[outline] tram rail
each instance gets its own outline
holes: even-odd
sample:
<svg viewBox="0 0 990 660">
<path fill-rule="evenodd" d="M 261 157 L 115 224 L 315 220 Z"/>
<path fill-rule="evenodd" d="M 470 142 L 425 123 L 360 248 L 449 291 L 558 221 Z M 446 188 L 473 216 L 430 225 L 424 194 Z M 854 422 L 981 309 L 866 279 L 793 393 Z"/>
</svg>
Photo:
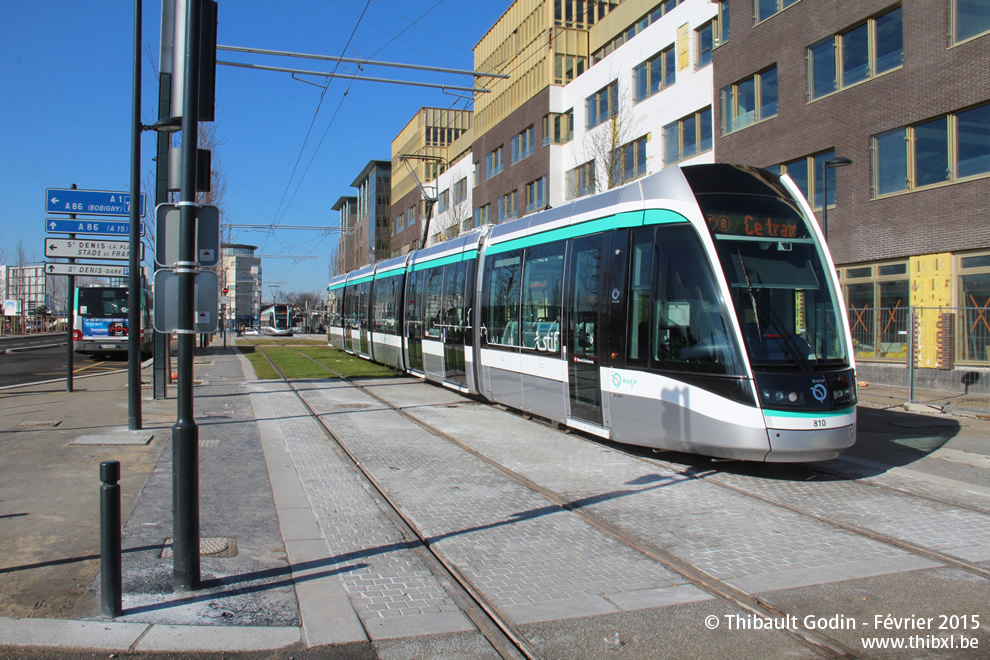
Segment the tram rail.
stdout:
<svg viewBox="0 0 990 660">
<path fill-rule="evenodd" d="M 582 509 L 569 498 L 546 487 L 474 449 L 414 414 L 410 409 L 400 407 L 366 387 L 346 377 L 318 360 L 296 351 L 307 358 L 428 432 L 452 444 L 482 461 L 519 485 L 526 487 L 579 518 L 596 529 L 652 560 L 718 599 L 756 617 L 785 618 L 788 614 L 750 594 L 708 574 L 666 550 L 644 540 L 606 519 Z M 802 628 L 789 628 L 782 631 L 813 649 L 830 657 L 843 658 L 857 657 L 858 653 L 834 638 Z M 458 581 L 461 586 L 468 586 L 468 591 L 485 611 L 497 609 L 464 577 L 464 582 Z M 418 533 L 415 525 L 402 514 L 400 506 L 382 493 L 385 498 L 425 547 L 429 548 L 428 540 Z M 444 558 L 430 549 L 438 561 L 454 576 L 461 574 L 456 567 L 448 565 Z M 321 424 L 339 445 L 343 446 L 321 420 Z M 513 630 L 513 625 L 502 618 L 504 629 Z M 318 417 L 311 407 L 305 404 L 314 416 Z M 348 452 L 352 460 L 359 464 L 356 458 Z M 517 647 L 524 652 L 525 645 L 521 644 Z M 375 484 L 379 493 L 384 490 Z M 299 397 L 304 398 L 292 387 Z M 374 483 L 373 477 L 367 476 Z"/>
</svg>

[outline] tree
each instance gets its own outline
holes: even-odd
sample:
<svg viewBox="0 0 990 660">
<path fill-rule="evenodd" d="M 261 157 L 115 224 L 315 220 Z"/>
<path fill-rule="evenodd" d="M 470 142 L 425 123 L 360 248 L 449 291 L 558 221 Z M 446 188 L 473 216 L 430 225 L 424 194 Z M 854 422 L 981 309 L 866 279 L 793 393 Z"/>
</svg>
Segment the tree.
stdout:
<svg viewBox="0 0 990 660">
<path fill-rule="evenodd" d="M 626 92 L 616 98 L 614 105 L 607 120 L 585 133 L 584 142 L 586 156 L 576 166 L 587 161 L 592 161 L 591 174 L 594 178 L 593 189 L 595 193 L 614 188 L 622 183 L 622 147 L 632 141 L 636 134 L 636 121 L 631 109 L 630 93 Z M 571 187 L 570 193 L 577 197 L 579 192 L 580 178 L 574 175 L 568 182 Z"/>
<path fill-rule="evenodd" d="M 289 292 L 283 296 L 284 302 L 301 310 L 308 309 L 314 309 L 324 301 L 319 292 Z"/>
</svg>

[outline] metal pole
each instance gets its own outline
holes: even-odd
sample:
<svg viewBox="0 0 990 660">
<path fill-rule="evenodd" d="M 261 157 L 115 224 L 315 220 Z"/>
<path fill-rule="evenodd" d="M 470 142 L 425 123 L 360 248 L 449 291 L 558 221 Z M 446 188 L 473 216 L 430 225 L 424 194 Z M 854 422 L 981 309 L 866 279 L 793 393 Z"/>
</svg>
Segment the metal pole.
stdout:
<svg viewBox="0 0 990 660">
<path fill-rule="evenodd" d="M 118 484 L 120 477 L 120 462 L 113 460 L 100 462 L 100 509 L 101 531 L 101 613 L 103 617 L 114 618 L 122 615 L 121 523 L 120 488 Z"/>
<path fill-rule="evenodd" d="M 185 38 L 181 152 L 179 257 L 176 267 L 178 282 L 178 312 L 177 316 L 178 354 L 177 420 L 173 428 L 173 496 L 174 500 L 173 539 L 173 584 L 177 591 L 191 591 L 200 589 L 198 427 L 194 418 L 193 393 L 193 359 L 195 350 L 194 289 L 197 262 L 195 252 L 196 228 L 196 180 L 198 129 L 198 92 L 200 17 L 200 0 L 185 0 Z"/>
<path fill-rule="evenodd" d="M 909 336 L 908 359 L 908 370 L 909 394 L 908 401 L 913 402 L 915 398 L 914 389 L 914 376 L 916 348 L 916 309 L 913 307 L 909 307 Z"/>
<path fill-rule="evenodd" d="M 141 292 L 139 273 L 140 263 L 140 168 L 142 123 L 140 119 L 142 55 L 142 0 L 134 0 L 134 26 L 132 104 L 132 137 L 131 160 L 129 250 L 128 289 L 128 429 L 133 431 L 142 429 L 141 388 Z"/>
<path fill-rule="evenodd" d="M 74 320 L 75 276 L 70 274 L 67 278 L 67 297 L 66 302 L 67 324 L 66 335 L 67 349 L 66 362 L 67 366 L 66 373 L 66 392 L 73 392 L 74 350 Z M 70 214 L 69 218 L 73 220 L 76 219 L 76 214 Z M 70 232 L 69 238 L 74 240 L 76 235 Z M 68 263 L 75 263 L 75 258 L 69 258 Z M 75 183 L 70 185 L 71 190 L 77 188 Z"/>
</svg>

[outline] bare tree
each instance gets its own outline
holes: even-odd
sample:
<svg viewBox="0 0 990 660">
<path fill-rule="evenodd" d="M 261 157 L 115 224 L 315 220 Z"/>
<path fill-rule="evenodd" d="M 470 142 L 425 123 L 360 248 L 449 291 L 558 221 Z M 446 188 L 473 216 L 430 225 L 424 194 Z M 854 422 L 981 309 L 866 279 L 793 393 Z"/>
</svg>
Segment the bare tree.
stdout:
<svg viewBox="0 0 990 660">
<path fill-rule="evenodd" d="M 584 150 L 586 157 L 579 162 L 595 161 L 591 172 L 595 178 L 593 192 L 600 192 L 614 188 L 623 182 L 622 147 L 629 143 L 636 135 L 636 122 L 631 107 L 631 100 L 627 91 L 618 97 L 605 122 L 586 133 L 584 140 Z M 580 180 L 578 176 L 573 176 L 571 185 L 575 188 L 572 192 L 576 197 Z"/>
</svg>

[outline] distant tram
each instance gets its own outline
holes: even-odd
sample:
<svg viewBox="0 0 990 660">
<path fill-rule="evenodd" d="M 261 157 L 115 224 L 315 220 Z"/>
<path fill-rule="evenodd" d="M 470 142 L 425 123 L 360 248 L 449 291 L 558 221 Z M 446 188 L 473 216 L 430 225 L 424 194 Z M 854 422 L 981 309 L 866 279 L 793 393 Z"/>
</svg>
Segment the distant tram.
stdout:
<svg viewBox="0 0 990 660">
<path fill-rule="evenodd" d="M 282 304 L 276 304 L 267 308 L 261 312 L 260 321 L 260 332 L 263 334 L 281 336 L 292 336 L 292 332 L 290 322 L 290 314 L 288 305 Z"/>
<path fill-rule="evenodd" d="M 613 441 L 725 458 L 775 462 L 815 461 L 835 458 L 855 442 L 857 392 L 851 338 L 835 268 L 808 203 L 790 178 L 755 168 L 721 164 L 670 167 L 626 186 L 478 231 L 331 279 L 328 287 L 331 345 L 457 390 L 470 393 Z"/>
<path fill-rule="evenodd" d="M 91 355 L 127 355 L 129 348 L 129 293 L 127 287 L 90 285 L 76 287 L 73 308 L 73 350 L 77 353 Z M 152 300 L 150 291 L 142 290 L 139 295 L 141 310 L 140 316 L 139 343 L 142 358 L 150 357 L 153 350 L 153 334 L 151 318 Z"/>
</svg>

